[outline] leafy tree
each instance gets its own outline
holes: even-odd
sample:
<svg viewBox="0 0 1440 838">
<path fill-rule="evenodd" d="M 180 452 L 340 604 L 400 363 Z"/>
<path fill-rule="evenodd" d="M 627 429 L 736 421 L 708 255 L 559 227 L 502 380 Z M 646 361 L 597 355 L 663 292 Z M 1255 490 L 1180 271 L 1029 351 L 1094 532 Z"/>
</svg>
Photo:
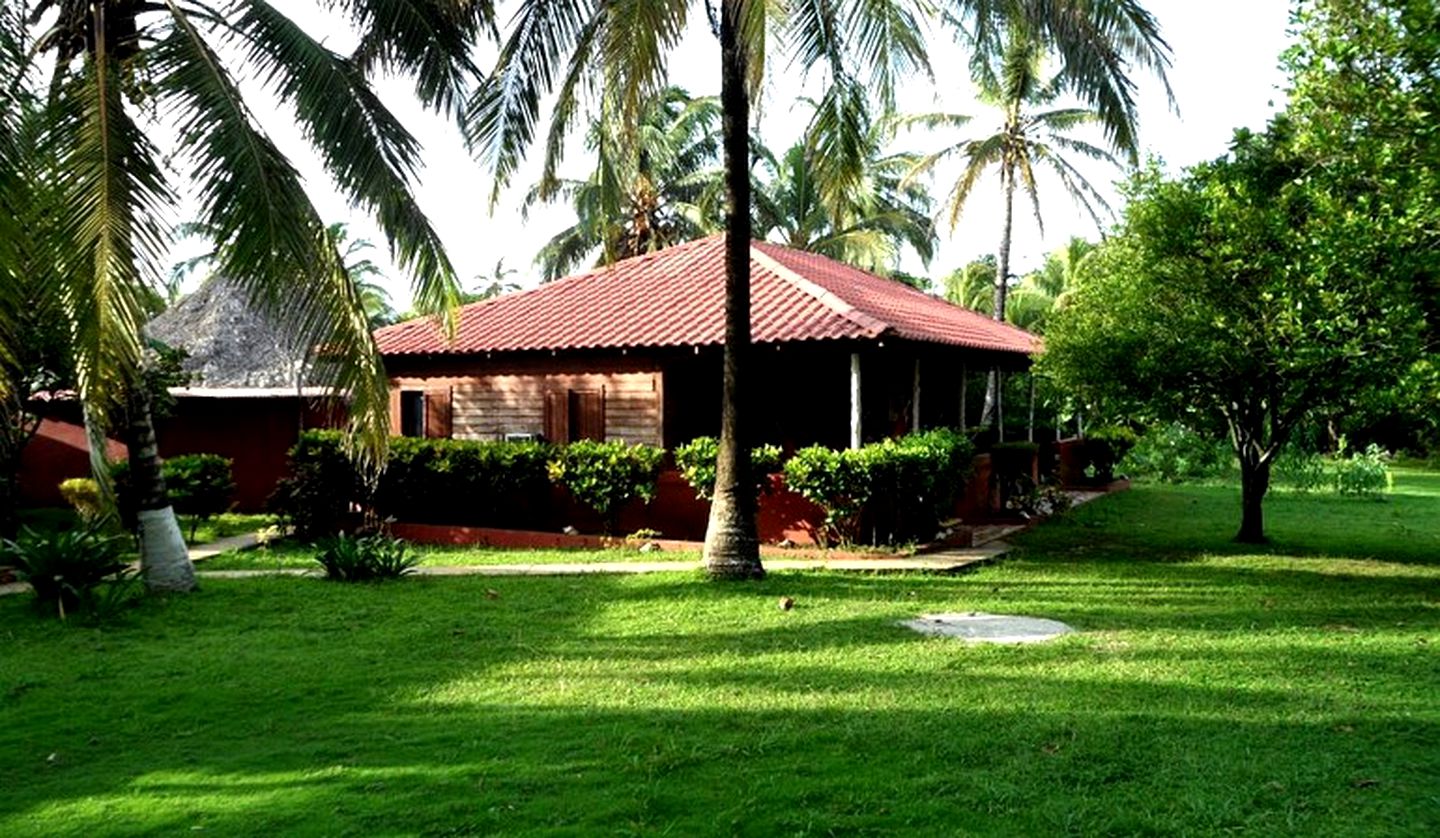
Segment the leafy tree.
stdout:
<svg viewBox="0 0 1440 838">
<path fill-rule="evenodd" d="M 1287 112 L 1296 126 L 1296 144 L 1319 163 L 1307 175 L 1334 195 L 1350 195 L 1344 211 L 1367 218 L 1370 238 L 1390 242 L 1392 260 L 1385 272 L 1390 280 L 1408 287 L 1427 317 L 1426 343 L 1433 348 L 1440 339 L 1440 134 L 1435 129 L 1437 105 L 1440 101 L 1440 4 L 1433 0 L 1308 0 L 1297 5 L 1297 40 L 1284 59 L 1293 80 Z M 1399 442 L 1440 434 L 1440 385 L 1432 359 L 1422 358 L 1408 370 L 1404 383 L 1376 404 L 1332 418 L 1336 424 L 1367 436 L 1382 435 Z"/>
<path fill-rule="evenodd" d="M 356 52 L 344 56 L 323 45 L 265 0 L 248 0 L 219 15 L 209 4 L 188 0 L 37 0 L 31 20 L 42 21 L 35 48 L 55 61 L 47 104 L 45 141 L 64 191 L 54 223 L 34 232 L 46 240 L 66 305 L 79 388 L 97 435 L 110 405 L 125 404 L 131 468 L 138 498 L 142 569 L 151 588 L 189 590 L 194 578 L 159 466 L 147 389 L 136 385 L 141 376 L 145 293 L 158 284 L 159 264 L 169 232 L 161 222 L 175 199 L 171 172 L 190 171 L 202 223 L 215 231 L 220 272 L 239 281 L 255 305 L 296 333 L 298 346 L 325 347 L 332 386 L 348 393 L 355 452 L 369 463 L 380 462 L 388 434 L 388 387 L 356 288 L 294 168 L 257 124 L 236 82 L 241 75 L 256 79 L 289 108 L 342 195 L 375 217 L 400 265 L 411 274 L 421 310 L 440 312 L 453 307 L 458 294 L 452 268 L 433 229 L 412 196 L 411 183 L 419 162 L 420 145 L 375 96 L 368 77 L 380 71 L 416 78 L 416 93 L 425 105 L 454 112 L 471 72 L 470 45 L 492 20 L 491 5 L 450 0 L 334 0 L 360 35 Z M 165 153 L 182 165 L 164 166 L 154 136 L 176 137 Z M 163 120 L 167 131 L 149 130 Z"/>
<path fill-rule="evenodd" d="M 753 195 L 754 229 L 758 237 L 773 240 L 793 248 L 821 254 L 873 272 L 890 275 L 898 266 L 901 250 L 908 246 L 928 265 L 937 243 L 928 191 L 916 183 L 904 183 L 905 174 L 918 162 L 917 154 L 884 152 L 892 133 L 886 121 L 876 121 L 860 136 L 862 176 L 830 190 L 816 176 L 826 170 L 817 160 L 818 138 L 803 138 L 778 158 L 765 147 L 755 144 L 758 167 Z"/>
<path fill-rule="evenodd" d="M 587 147 L 595 153 L 596 169 L 584 180 L 546 178 L 532 188 L 524 203 L 527 209 L 539 201 L 567 200 L 576 211 L 576 223 L 554 236 L 536 256 L 546 282 L 564 276 L 599 253 L 601 261 L 609 262 L 654 251 L 716 232 L 722 225 L 721 201 L 724 186 L 718 166 L 720 109 L 717 97 L 693 98 L 681 88 L 669 87 L 647 103 L 639 116 L 640 122 L 633 134 L 611 120 L 599 119 L 587 134 Z"/>
<path fill-rule="evenodd" d="M 831 0 L 786 6 L 749 0 L 721 0 L 707 7 L 721 47 L 721 103 L 726 212 L 726 314 L 718 475 L 705 552 L 707 567 L 714 576 L 749 578 L 762 575 L 754 520 L 756 501 L 748 460 L 751 438 L 745 391 L 750 350 L 751 128 L 750 102 L 764 81 L 766 66 L 780 47 L 788 48 L 799 73 L 820 72 L 823 91 L 812 125 L 821 190 L 839 193 L 863 177 L 863 114 L 874 101 L 892 107 L 896 79 L 928 68 L 921 20 L 931 7 L 900 0 Z M 554 92 L 542 178 L 554 178 L 569 130 L 591 102 L 633 138 L 644 103 L 665 86 L 668 55 L 689 22 L 692 4 L 686 0 L 628 0 L 619 4 L 557 4 L 541 0 L 522 0 L 491 74 L 479 85 L 467 108 L 469 138 L 477 153 L 496 173 L 495 195 L 507 184 L 536 135 L 544 98 Z M 1165 50 L 1150 16 L 1133 0 L 945 0 L 946 18 L 974 30 L 979 43 L 994 43 L 996 23 L 1016 19 L 1057 45 L 1078 91 L 1101 102 L 1103 114 L 1134 114 L 1128 61 L 1152 68 L 1165 64 Z"/>
<path fill-rule="evenodd" d="M 1352 196 L 1332 194 L 1308 178 L 1315 162 L 1296 150 L 1290 123 L 1281 117 L 1265 134 L 1238 132 L 1232 154 L 1168 181 L 1153 166 L 1135 177 L 1128 189 L 1129 202 L 1119 234 L 1102 245 L 1079 287 L 1050 325 L 1041 368 L 1065 387 L 1113 415 L 1181 423 L 1230 437 L 1241 467 L 1242 513 L 1237 541 L 1263 541 L 1262 503 L 1275 457 L 1306 416 L 1355 404 L 1394 378 L 1419 351 L 1420 319 L 1412 297 L 1390 275 L 1394 252 L 1390 242 L 1372 237 L 1369 220 L 1349 210 Z"/>
</svg>

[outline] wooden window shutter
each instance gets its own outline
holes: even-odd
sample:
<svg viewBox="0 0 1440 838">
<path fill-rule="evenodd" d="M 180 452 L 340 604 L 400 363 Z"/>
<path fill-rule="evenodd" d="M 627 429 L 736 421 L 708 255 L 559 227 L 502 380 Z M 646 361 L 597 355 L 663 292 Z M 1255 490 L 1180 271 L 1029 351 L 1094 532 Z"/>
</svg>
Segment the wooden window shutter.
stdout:
<svg viewBox="0 0 1440 838">
<path fill-rule="evenodd" d="M 427 388 L 425 396 L 426 401 L 425 420 L 425 436 L 431 438 L 450 438 L 452 434 L 452 388 L 447 385 Z"/>
<path fill-rule="evenodd" d="M 570 402 L 568 391 L 552 391 L 545 394 L 545 436 L 548 442 L 560 444 L 570 442 L 569 406 Z"/>
<path fill-rule="evenodd" d="M 604 441 L 606 437 L 604 393 L 591 391 L 571 392 L 571 409 L 576 418 L 574 438 Z"/>
<path fill-rule="evenodd" d="M 401 389 L 397 386 L 392 386 L 389 392 L 389 432 L 391 436 L 399 436 L 402 432 L 402 422 Z"/>
</svg>

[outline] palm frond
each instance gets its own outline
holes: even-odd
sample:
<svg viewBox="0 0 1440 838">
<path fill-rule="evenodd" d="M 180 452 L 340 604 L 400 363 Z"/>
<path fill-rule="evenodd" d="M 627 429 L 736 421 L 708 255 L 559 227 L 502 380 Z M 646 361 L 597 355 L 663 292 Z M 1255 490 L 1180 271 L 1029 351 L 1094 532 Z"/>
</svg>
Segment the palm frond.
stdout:
<svg viewBox="0 0 1440 838">
<path fill-rule="evenodd" d="M 361 36 L 351 60 L 366 74 L 385 72 L 414 78 L 416 96 L 426 105 L 456 115 L 472 80 L 479 74 L 471 56 L 472 46 L 485 33 L 495 34 L 495 8 L 491 0 L 329 0 L 345 9 Z"/>
<path fill-rule="evenodd" d="M 176 122 L 181 144 L 193 161 L 203 222 L 216 232 L 220 270 L 247 295 L 248 302 L 275 322 L 297 348 L 318 358 L 312 364 L 313 378 L 350 398 L 348 438 L 359 461 L 373 468 L 384 462 L 389 429 L 388 388 L 359 295 L 344 268 L 342 259 L 303 188 L 298 173 L 253 122 L 235 84 L 183 12 L 176 11 L 173 31 L 152 48 L 151 58 L 158 75 L 158 91 Z M 298 283 L 305 293 L 293 293 Z"/>
<path fill-rule="evenodd" d="M 235 31 L 246 39 L 246 58 L 260 70 L 260 77 L 293 106 L 301 124 L 335 182 L 351 202 L 373 213 L 398 264 L 410 275 L 415 304 L 420 313 L 439 314 L 447 327 L 453 327 L 453 313 L 459 302 L 459 282 L 438 235 L 416 201 L 411 188 L 420 159 L 420 145 L 375 95 L 357 64 L 325 48 L 263 0 L 252 0 L 235 24 Z"/>
<path fill-rule="evenodd" d="M 141 365 L 145 289 L 159 283 L 152 273 L 169 239 L 161 220 L 173 197 L 164 180 L 156 151 L 145 133 L 125 111 L 121 68 L 102 48 L 58 84 L 51 104 L 45 151 L 65 174 L 51 234 L 56 244 L 53 253 L 65 255 L 56 267 L 70 328 L 73 354 L 81 397 L 88 411 L 103 417 L 122 400 L 124 384 L 133 380 Z"/>
<path fill-rule="evenodd" d="M 577 42 L 595 11 L 589 0 L 539 0 L 521 5 L 511 25 L 511 33 L 501 49 L 493 70 L 473 91 L 466 106 L 466 138 L 474 154 L 495 173 L 495 184 L 491 197 L 491 208 L 513 175 L 535 135 L 542 98 L 554 88 L 555 69 L 567 63 L 564 58 L 575 54 Z M 571 67 L 572 76 L 590 69 L 589 64 Z"/>
</svg>

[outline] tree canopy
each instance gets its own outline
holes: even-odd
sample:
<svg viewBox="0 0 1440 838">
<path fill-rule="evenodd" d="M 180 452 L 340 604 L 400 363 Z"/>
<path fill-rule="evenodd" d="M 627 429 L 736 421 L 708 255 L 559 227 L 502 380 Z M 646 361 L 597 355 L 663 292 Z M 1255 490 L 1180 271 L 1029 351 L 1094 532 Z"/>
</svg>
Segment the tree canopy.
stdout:
<svg viewBox="0 0 1440 838">
<path fill-rule="evenodd" d="M 1391 273 L 1404 245 L 1376 233 L 1370 218 L 1354 210 L 1352 196 L 1334 193 L 1312 174 L 1318 165 L 1297 141 L 1293 124 L 1282 116 L 1264 133 L 1238 132 L 1231 154 L 1168 179 L 1153 164 L 1130 181 L 1124 220 L 1115 236 L 1103 243 L 1066 305 L 1051 321 L 1041 369 L 1108 415 L 1181 422 L 1228 434 L 1242 467 L 1243 517 L 1238 539 L 1263 540 L 1260 502 L 1269 484 L 1269 467 L 1300 421 L 1317 411 L 1352 405 L 1391 381 L 1420 353 L 1422 320 L 1413 296 Z"/>
</svg>

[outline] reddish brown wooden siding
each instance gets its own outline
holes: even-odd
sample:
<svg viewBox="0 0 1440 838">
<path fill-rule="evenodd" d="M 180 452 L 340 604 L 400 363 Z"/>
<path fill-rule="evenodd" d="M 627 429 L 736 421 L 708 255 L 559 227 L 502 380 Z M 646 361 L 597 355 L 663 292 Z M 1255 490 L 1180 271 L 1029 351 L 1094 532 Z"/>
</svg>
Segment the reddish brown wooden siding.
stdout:
<svg viewBox="0 0 1440 838">
<path fill-rule="evenodd" d="M 662 409 L 661 376 L 658 369 L 636 369 L 637 365 L 629 362 L 620 369 L 558 370 L 538 365 L 483 370 L 483 374 L 434 377 L 393 377 L 392 389 L 427 390 L 427 415 L 434 430 L 436 394 L 449 393 L 449 435 L 461 439 L 498 439 L 507 434 L 544 434 L 548 439 L 597 438 L 655 445 L 662 445 Z"/>
</svg>

